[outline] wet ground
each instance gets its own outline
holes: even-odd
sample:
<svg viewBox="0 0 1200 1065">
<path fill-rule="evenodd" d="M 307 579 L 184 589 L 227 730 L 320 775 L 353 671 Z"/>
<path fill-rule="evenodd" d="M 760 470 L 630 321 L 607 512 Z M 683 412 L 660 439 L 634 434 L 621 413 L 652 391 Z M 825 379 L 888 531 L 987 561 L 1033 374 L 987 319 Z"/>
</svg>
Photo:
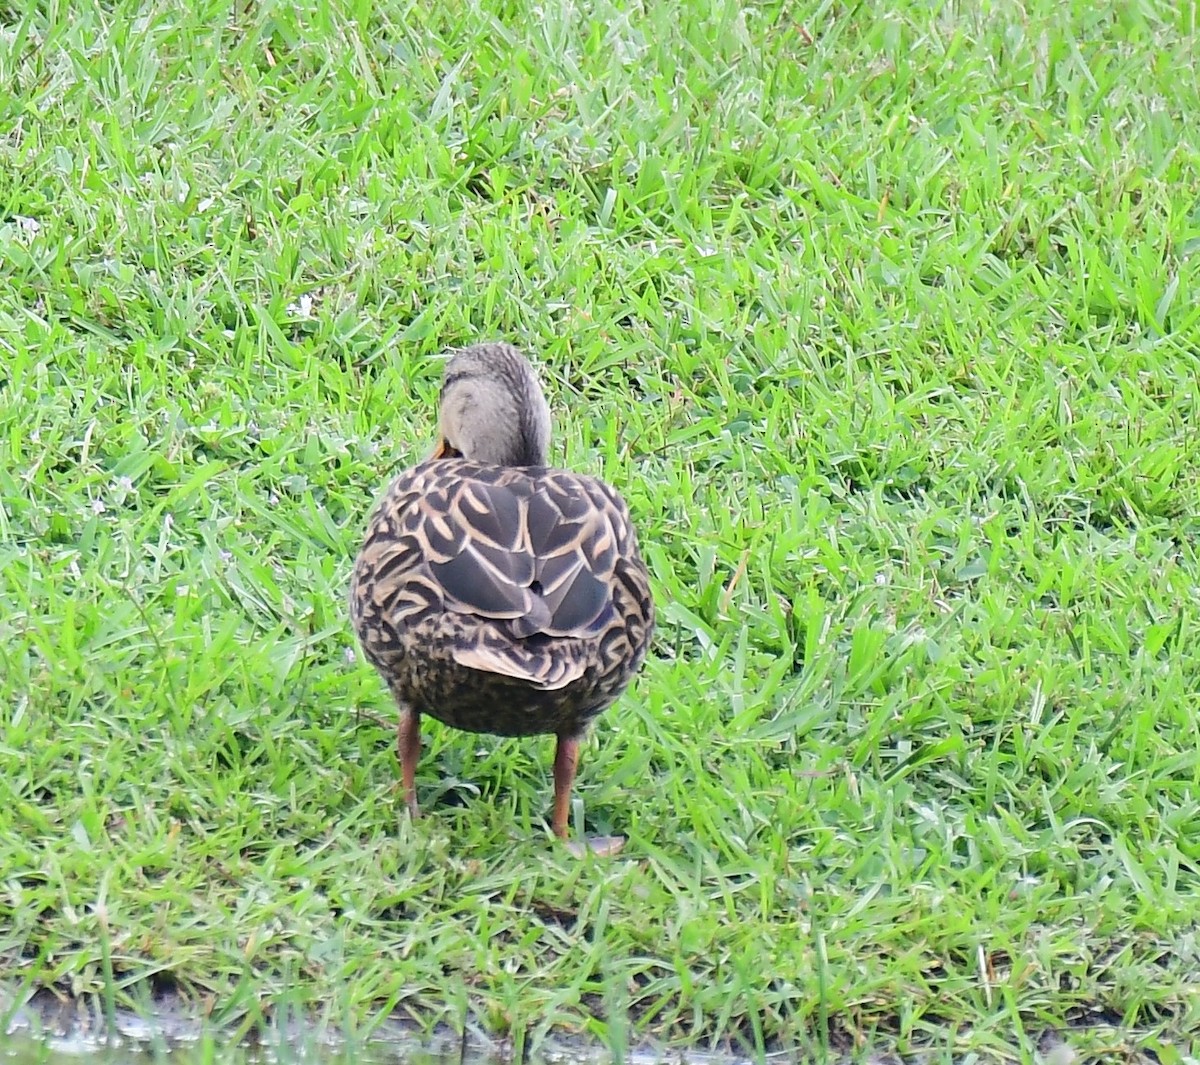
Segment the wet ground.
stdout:
<svg viewBox="0 0 1200 1065">
<path fill-rule="evenodd" d="M 116 1007 L 109 1022 L 102 998 L 63 999 L 48 992 L 40 991 L 19 1007 L 0 990 L 0 1065 L 79 1065 L 83 1056 L 89 1065 L 124 1065 L 131 1062 L 167 1061 L 172 1065 L 237 1065 L 262 1062 L 313 1065 L 502 1065 L 519 1057 L 511 1044 L 478 1035 L 466 1037 L 447 1028 L 427 1035 L 397 1022 L 385 1022 L 359 1040 L 332 1026 L 301 1020 L 282 1023 L 265 1035 L 239 1039 L 234 1032 L 216 1030 L 177 995 L 156 996 L 147 1016 Z M 540 1047 L 535 1061 L 547 1065 L 589 1065 L 620 1060 L 631 1065 L 655 1065 L 687 1061 L 689 1065 L 743 1065 L 740 1058 L 691 1052 L 685 1056 L 644 1047 L 617 1053 L 601 1045 L 566 1039 Z"/>
</svg>

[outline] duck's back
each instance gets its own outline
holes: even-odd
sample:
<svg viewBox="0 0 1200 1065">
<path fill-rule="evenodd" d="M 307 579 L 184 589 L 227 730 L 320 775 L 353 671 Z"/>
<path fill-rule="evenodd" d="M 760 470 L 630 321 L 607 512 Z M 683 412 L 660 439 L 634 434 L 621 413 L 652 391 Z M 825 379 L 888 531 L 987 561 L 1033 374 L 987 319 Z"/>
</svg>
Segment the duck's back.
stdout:
<svg viewBox="0 0 1200 1065">
<path fill-rule="evenodd" d="M 459 459 L 439 459 L 419 465 L 398 477 L 373 512 L 351 581 L 351 614 L 364 651 L 400 700 L 457 728 L 513 735 L 580 730 L 619 695 L 643 661 L 653 628 L 653 607 L 647 575 L 625 505 L 613 488 L 593 477 L 542 467 L 496 467 Z"/>
</svg>

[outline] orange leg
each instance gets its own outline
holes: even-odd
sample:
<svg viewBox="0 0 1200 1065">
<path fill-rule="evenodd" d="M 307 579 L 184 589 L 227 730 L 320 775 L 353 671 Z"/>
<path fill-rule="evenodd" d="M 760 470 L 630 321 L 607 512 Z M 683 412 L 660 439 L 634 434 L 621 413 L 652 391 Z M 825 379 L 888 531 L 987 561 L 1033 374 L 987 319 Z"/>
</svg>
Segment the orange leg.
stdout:
<svg viewBox="0 0 1200 1065">
<path fill-rule="evenodd" d="M 412 819 L 420 817 L 415 788 L 415 775 L 421 747 L 420 732 L 420 713 L 408 706 L 402 706 L 398 730 L 398 746 L 405 803 Z"/>
<path fill-rule="evenodd" d="M 559 735 L 557 745 L 554 766 L 554 802 L 552 826 L 555 835 L 562 839 L 568 838 L 568 827 L 571 790 L 578 762 L 580 741 L 579 736 Z"/>
</svg>

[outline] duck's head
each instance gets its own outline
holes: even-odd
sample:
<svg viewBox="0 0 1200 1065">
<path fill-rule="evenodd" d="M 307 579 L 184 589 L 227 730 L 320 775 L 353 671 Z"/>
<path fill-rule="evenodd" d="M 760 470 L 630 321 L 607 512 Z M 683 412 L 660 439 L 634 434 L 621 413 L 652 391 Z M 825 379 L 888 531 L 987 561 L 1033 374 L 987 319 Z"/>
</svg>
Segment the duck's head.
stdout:
<svg viewBox="0 0 1200 1065">
<path fill-rule="evenodd" d="M 440 399 L 440 438 L 431 458 L 460 457 L 486 464 L 509 466 L 546 466 L 551 422 L 549 408 L 531 365 L 515 347 L 505 343 L 485 343 L 458 350 L 445 367 Z"/>
</svg>

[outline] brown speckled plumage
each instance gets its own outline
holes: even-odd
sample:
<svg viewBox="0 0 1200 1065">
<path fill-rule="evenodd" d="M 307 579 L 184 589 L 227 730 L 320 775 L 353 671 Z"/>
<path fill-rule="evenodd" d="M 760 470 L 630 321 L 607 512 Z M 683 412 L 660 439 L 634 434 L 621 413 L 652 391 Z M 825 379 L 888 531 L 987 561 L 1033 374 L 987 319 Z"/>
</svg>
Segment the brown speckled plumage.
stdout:
<svg viewBox="0 0 1200 1065">
<path fill-rule="evenodd" d="M 653 629 L 653 606 L 647 575 L 625 505 L 615 490 L 596 478 L 545 466 L 549 413 L 530 366 L 513 347 L 495 343 L 465 349 L 447 363 L 441 399 L 442 441 L 433 457 L 398 476 L 374 510 L 351 579 L 350 612 L 364 652 L 390 688 L 402 711 L 401 748 L 408 805 L 417 812 L 411 777 L 419 747 L 418 718 L 424 713 L 458 729 L 504 735 L 557 734 L 555 831 L 565 836 L 566 803 L 579 738 L 590 722 L 619 696 L 643 662 Z"/>
</svg>

